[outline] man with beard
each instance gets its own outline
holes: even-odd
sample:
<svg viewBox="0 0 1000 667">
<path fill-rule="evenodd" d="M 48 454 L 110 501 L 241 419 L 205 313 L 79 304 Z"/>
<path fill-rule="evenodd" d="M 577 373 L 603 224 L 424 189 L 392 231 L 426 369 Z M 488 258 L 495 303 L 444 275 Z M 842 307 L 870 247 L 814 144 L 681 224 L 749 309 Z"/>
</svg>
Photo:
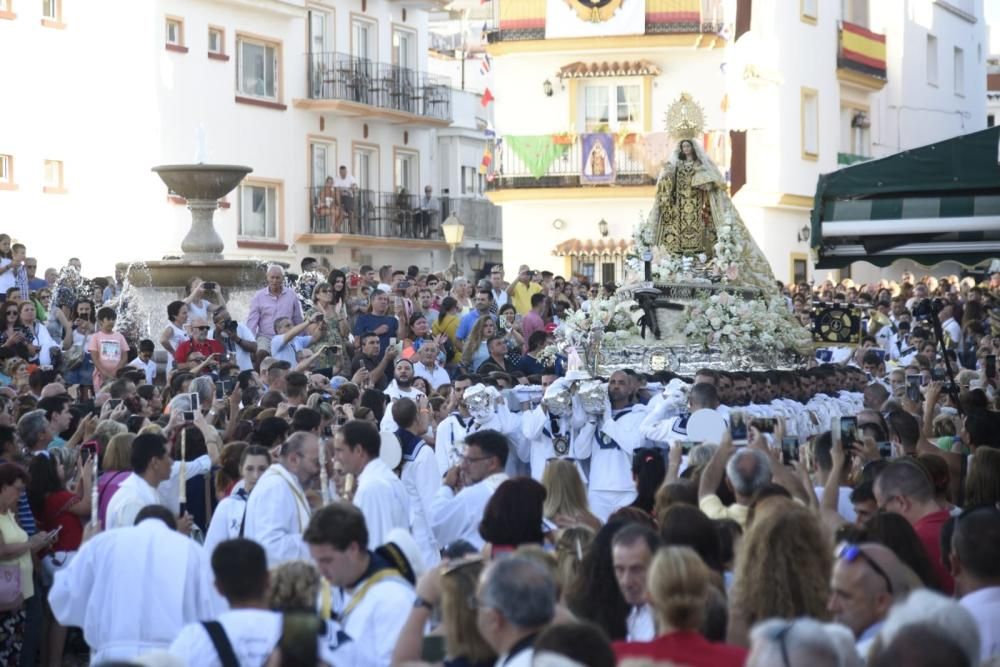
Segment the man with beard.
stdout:
<svg viewBox="0 0 1000 667">
<path fill-rule="evenodd" d="M 631 461 L 633 451 L 644 442 L 639 428 L 647 412 L 646 406 L 635 403 L 630 379 L 624 371 L 616 371 L 610 376 L 607 390 L 610 404 L 603 416 L 588 415 L 588 422 L 580 431 L 577 452 L 581 459 L 591 458 L 589 489 L 589 498 L 592 512 L 603 522 L 618 508 L 629 505 L 636 498 L 636 489 L 632 476 Z"/>
<path fill-rule="evenodd" d="M 413 363 L 406 359 L 396 359 L 394 369 L 394 379 L 384 391 L 385 395 L 393 402 L 403 398 L 407 398 L 416 401 L 425 395 L 412 385 L 415 375 Z M 380 425 L 382 431 L 395 431 L 398 427 L 392 415 L 392 410 L 387 408 Z"/>
<path fill-rule="evenodd" d="M 309 551 L 301 536 L 309 522 L 311 510 L 305 494 L 307 489 L 313 485 L 319 474 L 319 440 L 315 435 L 305 432 L 296 432 L 281 445 L 278 463 L 273 464 L 261 477 L 247 503 L 244 535 L 262 545 L 267 553 L 269 567 L 273 567 L 286 561 L 300 559 L 309 560 Z"/>
</svg>

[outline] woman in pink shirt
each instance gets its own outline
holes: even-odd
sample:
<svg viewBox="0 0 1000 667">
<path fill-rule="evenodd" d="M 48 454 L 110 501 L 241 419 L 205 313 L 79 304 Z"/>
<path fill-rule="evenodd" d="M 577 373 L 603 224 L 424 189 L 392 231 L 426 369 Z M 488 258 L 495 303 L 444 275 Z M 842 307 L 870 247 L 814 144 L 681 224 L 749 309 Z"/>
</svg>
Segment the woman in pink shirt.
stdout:
<svg viewBox="0 0 1000 667">
<path fill-rule="evenodd" d="M 111 499 L 120 486 L 132 473 L 132 469 L 130 461 L 132 443 L 137 435 L 130 433 L 121 433 L 111 437 L 100 463 L 102 472 L 98 481 L 98 496 L 99 500 L 98 515 L 102 528 L 104 528 L 107 509 Z"/>
</svg>

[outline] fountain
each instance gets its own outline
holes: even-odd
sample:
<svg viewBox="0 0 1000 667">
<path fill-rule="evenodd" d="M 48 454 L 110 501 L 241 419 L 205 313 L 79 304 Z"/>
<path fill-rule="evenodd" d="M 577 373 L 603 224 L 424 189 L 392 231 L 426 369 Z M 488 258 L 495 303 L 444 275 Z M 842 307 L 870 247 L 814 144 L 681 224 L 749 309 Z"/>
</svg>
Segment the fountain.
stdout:
<svg viewBox="0 0 1000 667">
<path fill-rule="evenodd" d="M 187 200 L 192 216 L 192 226 L 180 244 L 184 255 L 179 259 L 146 262 L 153 287 L 183 287 L 191 275 L 199 275 L 203 280 L 215 282 L 228 289 L 243 285 L 262 286 L 265 278 L 265 267 L 258 261 L 223 259 L 224 242 L 214 228 L 213 219 L 219 200 L 234 189 L 252 169 L 244 166 L 201 164 L 184 165 L 161 165 L 152 169 L 173 192 Z"/>
</svg>

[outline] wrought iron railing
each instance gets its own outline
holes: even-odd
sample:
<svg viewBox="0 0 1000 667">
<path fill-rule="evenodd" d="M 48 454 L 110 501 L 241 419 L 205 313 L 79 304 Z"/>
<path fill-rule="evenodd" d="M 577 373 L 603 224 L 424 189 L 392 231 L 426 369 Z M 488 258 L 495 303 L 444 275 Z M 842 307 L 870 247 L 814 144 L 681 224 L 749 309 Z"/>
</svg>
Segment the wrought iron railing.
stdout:
<svg viewBox="0 0 1000 667">
<path fill-rule="evenodd" d="M 492 142 L 489 150 L 493 156 L 493 172 L 488 181 L 488 189 L 570 187 L 586 184 L 586 179 L 580 180 L 583 169 L 582 137 L 555 136 L 551 137 L 540 135 L 536 137 L 517 137 L 521 139 L 536 139 L 544 143 L 546 139 L 551 139 L 551 145 L 544 150 L 550 159 L 547 164 L 539 161 L 538 154 L 543 151 L 535 150 L 533 156 L 527 151 L 518 152 L 515 141 L 511 137 Z M 646 185 L 655 183 L 655 179 L 649 172 L 655 172 L 659 165 L 648 165 L 642 149 L 633 149 L 632 144 L 642 135 L 629 135 L 629 143 L 623 142 L 616 148 L 613 158 L 613 183 L 617 185 Z"/>
<path fill-rule="evenodd" d="M 311 99 L 332 99 L 350 101 L 379 108 L 408 113 L 424 117 L 450 121 L 452 117 L 451 100 L 451 88 L 448 79 L 423 73 L 407 68 L 333 52 L 307 54 L 309 95 Z"/>
</svg>

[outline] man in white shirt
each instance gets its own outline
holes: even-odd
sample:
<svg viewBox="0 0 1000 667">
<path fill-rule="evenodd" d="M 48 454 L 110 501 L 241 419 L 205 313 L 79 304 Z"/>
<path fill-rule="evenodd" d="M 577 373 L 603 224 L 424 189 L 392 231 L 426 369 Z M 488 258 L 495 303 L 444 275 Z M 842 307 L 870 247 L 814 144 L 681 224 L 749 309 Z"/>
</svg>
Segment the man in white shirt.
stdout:
<svg viewBox="0 0 1000 667">
<path fill-rule="evenodd" d="M 334 459 L 341 464 L 345 472 L 354 475 L 358 485 L 353 501 L 364 517 L 368 537 L 367 548 L 373 549 L 383 543 L 386 536 L 393 528 L 410 529 L 410 502 L 404 485 L 396 475 L 380 458 L 381 436 L 371 422 L 360 420 L 348 421 L 337 433 L 334 442 Z"/>
<path fill-rule="evenodd" d="M 335 588 L 332 609 L 343 625 L 344 630 L 353 640 L 357 649 L 355 660 L 336 664 L 382 667 L 390 666 L 393 649 L 417 597 L 412 584 L 423 567 L 414 563 L 398 548 L 381 548 L 376 552 L 365 547 L 371 542 L 362 513 L 356 508 L 345 503 L 334 503 L 320 509 L 313 515 L 305 534 L 311 556 L 326 581 Z"/>
<path fill-rule="evenodd" d="M 603 417 L 591 417 L 589 423 L 581 427 L 575 452 L 582 459 L 591 458 L 588 498 L 592 512 L 603 521 L 619 508 L 629 505 L 636 497 L 636 489 L 631 470 L 632 452 L 645 442 L 639 428 L 646 414 L 646 406 L 634 402 L 630 377 L 622 371 L 616 371 L 610 376 L 607 389 L 610 405 Z"/>
<path fill-rule="evenodd" d="M 252 331 L 245 325 L 233 319 L 225 306 L 218 306 L 212 315 L 214 327 L 213 337 L 221 343 L 226 352 L 238 365 L 241 372 L 253 369 L 253 358 L 258 349 L 256 339 Z"/>
<path fill-rule="evenodd" d="M 389 397 L 391 401 L 396 401 L 402 398 L 408 398 L 415 401 L 424 396 L 423 392 L 411 385 L 416 372 L 413 363 L 407 359 L 397 358 L 394 363 L 394 379 L 383 392 Z M 387 409 L 380 424 L 380 430 L 394 432 L 399 428 L 393 418 L 391 409 Z"/>
<path fill-rule="evenodd" d="M 413 536 L 419 547 L 425 564 L 429 566 L 436 565 L 440 558 L 439 547 L 433 535 L 430 524 L 433 498 L 441 484 L 441 474 L 432 447 L 425 442 L 422 436 L 427 433 L 428 402 L 426 398 L 420 398 L 418 403 L 404 397 L 392 405 L 393 418 L 400 427 L 395 433 L 401 445 L 403 464 L 401 479 L 409 500 L 410 512 L 410 525 Z"/>
<path fill-rule="evenodd" d="M 447 371 L 438 364 L 438 355 L 439 349 L 437 343 L 430 341 L 423 343 L 417 353 L 418 361 L 414 366 L 414 372 L 416 376 L 424 378 L 431 386 L 432 390 L 436 390 L 443 385 L 451 383 L 451 379 Z"/>
<path fill-rule="evenodd" d="M 654 555 L 661 544 L 661 540 L 655 531 L 642 524 L 635 523 L 624 526 L 612 538 L 612 557 L 615 576 L 623 597 L 631 607 L 627 622 L 627 642 L 651 641 L 656 635 L 655 614 L 648 600 L 647 574 Z"/>
<path fill-rule="evenodd" d="M 816 469 L 813 477 L 815 485 L 814 489 L 817 497 L 821 498 L 833 466 L 831 453 L 833 442 L 830 432 L 825 432 L 813 439 L 813 458 L 816 464 Z M 837 511 L 843 519 L 851 523 L 855 522 L 857 517 L 851 499 L 852 488 L 846 482 L 850 472 L 848 468 L 842 471 L 842 477 L 839 481 L 839 494 L 837 504 Z"/>
<path fill-rule="evenodd" d="M 227 663 L 223 655 L 232 656 L 238 665 L 264 665 L 282 637 L 283 615 L 270 610 L 268 603 L 269 575 L 266 555 L 261 546 L 250 540 L 239 538 L 221 542 L 211 555 L 211 565 L 215 580 L 215 588 L 228 601 L 229 609 L 213 621 L 187 624 L 170 646 L 170 653 L 180 659 L 189 667 L 222 667 Z M 325 632 L 317 637 L 319 658 L 327 664 L 355 664 L 354 657 L 356 646 L 335 622 L 329 622 Z"/>
<path fill-rule="evenodd" d="M 155 345 L 151 340 L 143 339 L 138 343 L 138 356 L 127 365 L 142 370 L 147 384 L 154 384 L 157 371 L 157 366 L 152 357 L 155 350 Z"/>
<path fill-rule="evenodd" d="M 531 667 L 533 659 L 533 644 L 536 637 L 555 617 L 556 587 L 550 574 L 537 560 L 523 556 L 511 556 L 491 563 L 482 573 L 477 597 L 477 627 L 483 638 L 498 655 L 497 667 Z"/>
<path fill-rule="evenodd" d="M 87 541 L 65 567 L 57 572 L 49 596 L 49 603 L 58 622 L 64 626 L 82 627 L 87 644 L 92 648 L 92 664 L 114 661 L 128 661 L 150 651 L 166 649 L 186 624 L 213 617 L 214 613 L 208 569 L 202 549 L 197 543 L 175 531 L 174 517 L 165 507 L 151 505 L 144 508 L 136 518 L 136 525 L 102 533 Z"/>
<path fill-rule="evenodd" d="M 532 410 L 522 412 L 522 441 L 517 454 L 529 463 L 531 476 L 536 480 L 541 481 L 545 467 L 550 459 L 567 457 L 574 459 L 579 459 L 575 446 L 578 442 L 579 426 L 583 424 L 584 415 L 582 410 L 577 410 L 577 422 L 574 426 L 574 414 L 572 405 L 566 405 L 564 414 L 556 414 L 559 408 L 550 408 L 548 403 L 556 404 L 560 402 L 560 397 L 568 397 L 570 389 L 570 381 L 564 378 L 560 378 L 551 383 L 545 390 L 543 401 Z"/>
<path fill-rule="evenodd" d="M 138 436 L 132 443 L 130 458 L 133 474 L 123 481 L 112 497 L 108 505 L 106 516 L 106 526 L 108 530 L 133 526 L 137 515 L 145 507 L 151 505 L 165 505 L 157 488 L 163 482 L 169 480 L 173 461 L 165 439 L 161 434 L 147 433 Z"/>
<path fill-rule="evenodd" d="M 341 165 L 338 171 L 338 175 L 334 177 L 334 186 L 338 193 L 342 210 L 349 220 L 350 230 L 354 231 L 358 231 L 355 210 L 355 200 L 358 190 L 358 184 L 355 178 L 348 173 L 348 169 L 345 165 Z"/>
<path fill-rule="evenodd" d="M 443 484 L 436 493 L 432 505 L 432 527 L 437 543 L 445 546 L 458 540 L 465 540 L 478 549 L 486 545 L 478 530 L 486 505 L 498 486 L 508 478 L 504 472 L 510 448 L 509 441 L 502 433 L 492 430 L 483 430 L 467 434 L 465 452 L 461 464 L 448 470 L 444 477 Z M 460 487 L 460 479 L 466 480 L 467 486 Z"/>
<path fill-rule="evenodd" d="M 1000 656 L 1000 512 L 994 507 L 987 506 L 976 509 L 965 514 L 958 519 L 951 542 L 951 573 L 955 581 L 956 593 L 960 598 L 960 604 L 968 610 L 975 620 L 979 630 L 981 645 L 980 659 L 985 663 Z"/>
<path fill-rule="evenodd" d="M 954 312 L 952 306 L 946 304 L 938 314 L 940 320 L 943 333 L 949 349 L 961 349 L 963 340 L 962 328 L 960 324 L 954 317 Z"/>
<path fill-rule="evenodd" d="M 460 464 L 464 451 L 464 441 L 468 427 L 472 418 L 467 406 L 463 400 L 464 391 L 471 386 L 471 379 L 466 375 L 461 373 L 454 378 L 452 394 L 452 404 L 458 406 L 456 410 L 438 424 L 435 442 L 435 455 L 437 459 L 439 471 L 443 473 Z"/>
<path fill-rule="evenodd" d="M 281 446 L 278 462 L 270 466 L 260 478 L 247 502 L 244 536 L 261 544 L 267 554 L 269 567 L 273 567 L 289 560 L 309 559 L 308 550 L 302 539 L 302 534 L 308 524 L 311 511 L 305 492 L 319 476 L 319 439 L 311 433 L 298 432 L 291 435 Z"/>
</svg>

